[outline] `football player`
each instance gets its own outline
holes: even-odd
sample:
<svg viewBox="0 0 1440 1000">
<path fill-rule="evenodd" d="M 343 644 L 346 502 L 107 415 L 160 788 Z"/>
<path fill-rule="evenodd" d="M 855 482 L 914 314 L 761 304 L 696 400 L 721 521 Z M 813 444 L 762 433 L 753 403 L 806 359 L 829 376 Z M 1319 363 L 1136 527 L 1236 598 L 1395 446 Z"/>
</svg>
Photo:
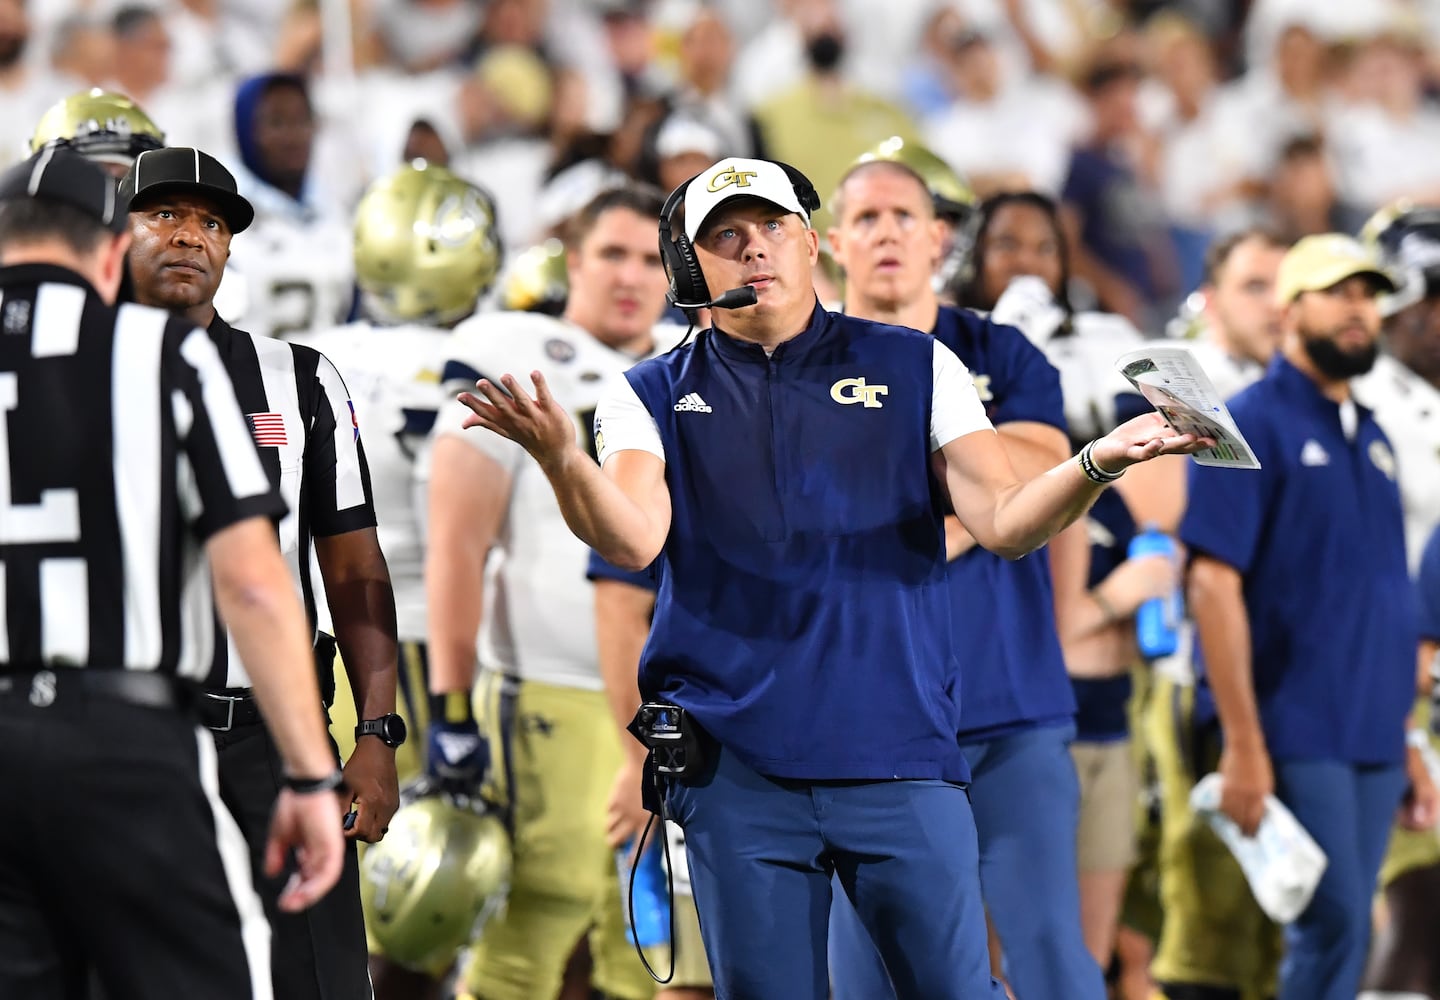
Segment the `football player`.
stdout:
<svg viewBox="0 0 1440 1000">
<path fill-rule="evenodd" d="M 615 854 L 606 840 L 606 801 L 621 764 L 621 746 L 598 670 L 592 590 L 585 578 L 589 550 L 567 528 L 544 474 L 517 445 L 497 435 L 461 432 L 466 408 L 448 402 L 436 424 L 429 471 L 429 538 L 426 573 L 433 694 L 428 765 L 433 777 L 459 790 L 474 787 L 488 768 L 490 790 L 507 805 L 514 843 L 514 874 L 506 911 L 484 928 L 462 980 L 464 994 L 485 1000 L 528 1000 L 557 995 L 570 955 L 588 932 L 596 987 L 614 999 L 649 1000 L 655 989 L 624 933 Z M 582 440 L 592 440 L 594 408 L 633 363 L 662 349 L 653 331 L 665 304 L 666 280 L 654 235 L 663 198 L 649 188 L 621 187 L 598 194 L 572 221 L 567 244 L 569 299 L 559 319 L 534 313 L 483 313 L 458 326 L 448 351 L 446 387 L 470 390 L 480 378 L 539 370 L 569 406 Z M 476 660 L 481 665 L 479 712 L 494 760 L 473 715 Z"/>
<path fill-rule="evenodd" d="M 473 313 L 477 302 L 494 281 L 502 258 L 490 194 L 442 168 L 416 161 L 375 182 L 362 197 L 355 214 L 354 259 L 364 318 L 351 324 L 293 338 L 331 357 L 367 418 L 368 448 L 380 542 L 390 569 L 396 602 L 400 707 L 414 731 L 423 732 L 428 721 L 423 532 L 413 468 L 445 399 L 439 383 L 450 329 Z M 372 935 L 372 971 L 378 996 L 410 995 L 401 984 L 412 979 L 386 962 Z M 396 759 L 402 778 L 419 772 L 418 750 Z M 338 733 L 351 728 L 337 723 Z"/>
<path fill-rule="evenodd" d="M 95 88 L 68 96 L 52 105 L 40 118 L 30 141 L 30 151 L 35 154 L 50 143 L 63 143 L 76 152 L 99 164 L 116 178 L 123 177 L 140 153 L 165 146 L 165 134 L 134 101 L 122 94 Z"/>
</svg>

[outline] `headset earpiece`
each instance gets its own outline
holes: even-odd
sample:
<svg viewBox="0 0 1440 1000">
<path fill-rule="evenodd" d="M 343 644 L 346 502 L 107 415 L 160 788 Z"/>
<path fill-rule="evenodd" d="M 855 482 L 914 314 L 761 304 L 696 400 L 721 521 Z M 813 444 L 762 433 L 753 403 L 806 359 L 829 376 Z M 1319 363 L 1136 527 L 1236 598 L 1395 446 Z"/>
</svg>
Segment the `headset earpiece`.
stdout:
<svg viewBox="0 0 1440 1000">
<path fill-rule="evenodd" d="M 669 283 L 669 298 L 672 303 L 699 303 L 709 301 L 711 297 L 692 243 L 684 231 L 674 232 L 674 215 L 679 210 L 689 184 L 696 178 L 692 177 L 673 191 L 665 202 L 659 222 L 659 247 L 663 264 Z"/>
<path fill-rule="evenodd" d="M 798 202 L 808 215 L 812 216 L 821 206 L 821 200 L 816 190 L 806 176 L 796 168 L 780 161 L 772 161 L 784 171 L 790 181 Z"/>
</svg>

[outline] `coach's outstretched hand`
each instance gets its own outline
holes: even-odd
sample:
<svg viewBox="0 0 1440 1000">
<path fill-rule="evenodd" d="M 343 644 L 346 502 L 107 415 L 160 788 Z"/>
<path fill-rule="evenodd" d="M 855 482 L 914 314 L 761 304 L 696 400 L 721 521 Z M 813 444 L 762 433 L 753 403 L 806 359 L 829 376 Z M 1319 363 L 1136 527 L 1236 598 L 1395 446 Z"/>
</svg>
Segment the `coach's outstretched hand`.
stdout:
<svg viewBox="0 0 1440 1000">
<path fill-rule="evenodd" d="M 1090 457 L 1104 472 L 1118 472 L 1130 466 L 1167 454 L 1190 454 L 1216 445 L 1215 439 L 1198 437 L 1193 434 L 1178 434 L 1157 410 L 1131 419 L 1095 441 Z"/>
<path fill-rule="evenodd" d="M 316 903 L 334 886 L 340 876 L 344 851 L 342 829 L 337 817 L 336 795 L 328 791 L 302 794 L 283 788 L 277 800 L 265 853 L 265 871 L 272 877 L 280 874 L 284 867 L 287 855 L 293 848 L 298 868 L 280 894 L 278 906 L 288 912 L 298 912 Z"/>
<path fill-rule="evenodd" d="M 553 399 L 542 373 L 535 371 L 530 375 L 535 391 L 534 398 L 525 392 L 514 375 L 504 374 L 497 385 L 484 378 L 476 383 L 478 394 L 467 392 L 459 394 L 458 399 L 473 412 L 463 423 L 465 428 L 479 427 L 495 432 L 518 443 L 543 467 L 555 462 L 578 448 L 573 420 L 570 413 Z"/>
</svg>

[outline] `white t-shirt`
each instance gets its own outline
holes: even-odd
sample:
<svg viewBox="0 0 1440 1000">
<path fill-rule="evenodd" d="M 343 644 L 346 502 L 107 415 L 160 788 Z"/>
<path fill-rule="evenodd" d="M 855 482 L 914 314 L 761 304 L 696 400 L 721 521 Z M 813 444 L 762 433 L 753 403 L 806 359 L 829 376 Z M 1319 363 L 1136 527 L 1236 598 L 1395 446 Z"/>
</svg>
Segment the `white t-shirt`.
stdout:
<svg viewBox="0 0 1440 1000">
<path fill-rule="evenodd" d="M 949 348 L 938 340 L 933 342 L 933 384 L 930 429 L 930 448 L 936 451 L 954 439 L 976 431 L 993 430 L 968 369 Z M 656 421 L 628 381 L 622 377 L 599 403 L 595 420 L 604 427 L 603 435 L 597 435 L 599 458 L 602 466 L 610 455 L 627 450 L 646 451 L 664 461 L 665 452 Z"/>
<path fill-rule="evenodd" d="M 493 432 L 460 426 L 470 411 L 457 403 L 442 406 L 433 436 L 456 436 L 506 470 L 510 477 L 510 491 L 501 530 L 487 562 L 478 653 L 482 666 L 546 684 L 601 691 L 596 651 L 592 586 L 586 578 L 589 550 L 567 527 L 547 478 L 519 445 Z M 529 389 L 528 372 L 541 370 L 555 399 L 571 410 L 580 441 L 588 442 L 599 401 L 627 383 L 622 374 L 638 360 L 609 348 L 587 332 L 562 320 L 535 313 L 481 313 L 458 326 L 445 352 L 447 361 L 468 367 L 476 374 L 496 380 L 508 372 Z M 671 327 L 657 328 L 656 349 L 669 349 Z M 469 377 L 443 387 L 446 393 L 474 387 Z M 428 470 L 422 463 L 421 476 L 428 479 Z"/>
</svg>

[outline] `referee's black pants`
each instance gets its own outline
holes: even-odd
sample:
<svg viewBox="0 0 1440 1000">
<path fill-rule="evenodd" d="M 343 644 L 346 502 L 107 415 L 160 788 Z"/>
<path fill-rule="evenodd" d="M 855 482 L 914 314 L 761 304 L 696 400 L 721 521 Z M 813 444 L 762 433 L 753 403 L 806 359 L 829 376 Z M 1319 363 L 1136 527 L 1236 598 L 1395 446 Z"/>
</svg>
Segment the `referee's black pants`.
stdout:
<svg viewBox="0 0 1440 1000">
<path fill-rule="evenodd" d="M 90 976 L 99 981 L 108 1000 L 175 998 L 250 1000 L 269 997 L 267 932 L 253 888 L 241 835 L 219 798 L 214 751 L 209 733 L 180 711 L 137 706 L 91 695 L 80 677 L 0 678 L 0 998 L 7 1000 L 76 1000 L 87 995 Z"/>
<path fill-rule="evenodd" d="M 299 913 L 283 913 L 277 909 L 278 896 L 294 869 L 289 864 L 277 879 L 264 876 L 264 851 L 275 801 L 283 781 L 283 763 L 266 727 L 256 722 L 213 734 L 218 751 L 221 794 L 242 828 L 249 846 L 255 882 L 273 931 L 271 950 L 275 1000 L 366 1000 L 373 995 L 368 973 L 367 948 L 359 889 L 358 857 L 355 841 L 347 842 L 343 871 L 337 885 L 315 905 Z M 336 824 L 343 822 L 337 798 Z"/>
</svg>

